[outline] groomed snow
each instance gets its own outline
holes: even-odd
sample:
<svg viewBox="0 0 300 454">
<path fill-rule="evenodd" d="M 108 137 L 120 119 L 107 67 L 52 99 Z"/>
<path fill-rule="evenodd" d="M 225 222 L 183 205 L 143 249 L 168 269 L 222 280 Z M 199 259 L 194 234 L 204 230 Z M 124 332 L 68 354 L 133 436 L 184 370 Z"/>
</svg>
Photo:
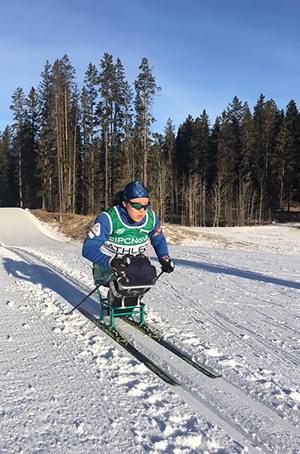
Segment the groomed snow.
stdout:
<svg viewBox="0 0 300 454">
<path fill-rule="evenodd" d="M 148 369 L 140 364 L 77 311 L 66 315 L 93 287 L 90 262 L 81 257 L 81 244 L 66 240 L 27 211 L 15 208 L 0 208 L 0 312 L 1 320 L 0 343 L 0 454 L 82 454 L 118 453 L 133 454 L 210 454 L 249 453 L 296 454 L 300 452 L 300 334 L 300 312 L 299 307 L 300 285 L 300 225 L 274 225 L 263 227 L 223 228 L 184 228 L 165 226 L 171 254 L 176 263 L 176 271 L 170 275 L 164 274 L 145 297 L 147 322 L 168 339 L 206 366 L 221 373 L 223 378 L 213 380 L 209 379 L 119 321 L 119 327 L 146 355 L 157 361 L 182 383 L 182 387 L 169 387 Z M 98 308 L 97 297 L 93 296 L 82 307 L 96 315 Z M 159 269 L 158 261 L 153 257 L 153 264 Z"/>
</svg>

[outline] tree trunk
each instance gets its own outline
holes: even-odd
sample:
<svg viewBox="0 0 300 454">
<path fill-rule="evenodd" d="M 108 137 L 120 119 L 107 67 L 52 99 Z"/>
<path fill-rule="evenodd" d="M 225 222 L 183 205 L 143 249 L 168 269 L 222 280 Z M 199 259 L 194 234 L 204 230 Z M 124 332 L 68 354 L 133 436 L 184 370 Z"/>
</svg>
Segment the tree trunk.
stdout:
<svg viewBox="0 0 300 454">
<path fill-rule="evenodd" d="M 109 172 L 108 174 L 109 161 L 108 156 L 109 152 L 108 147 L 108 130 L 106 125 L 105 134 L 105 148 L 104 165 L 105 171 L 104 169 L 105 174 L 104 179 L 105 177 L 105 208 L 108 208 L 109 203 L 108 190 L 108 178 Z"/>
<path fill-rule="evenodd" d="M 18 180 L 19 198 L 19 204 L 20 208 L 23 208 L 23 197 L 22 178 L 22 149 L 20 145 L 18 147 Z"/>
</svg>

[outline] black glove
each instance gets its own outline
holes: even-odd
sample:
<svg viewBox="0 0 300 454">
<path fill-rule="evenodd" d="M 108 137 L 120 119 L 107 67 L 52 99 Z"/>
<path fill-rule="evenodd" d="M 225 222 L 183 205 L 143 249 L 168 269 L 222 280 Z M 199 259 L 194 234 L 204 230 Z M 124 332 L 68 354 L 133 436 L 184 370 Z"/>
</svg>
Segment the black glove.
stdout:
<svg viewBox="0 0 300 454">
<path fill-rule="evenodd" d="M 127 256 L 121 257 L 115 256 L 110 262 L 110 268 L 114 271 L 116 275 L 123 276 L 127 275 L 126 274 L 125 270 L 129 265 L 131 262 L 130 258 Z"/>
<path fill-rule="evenodd" d="M 159 261 L 162 267 L 162 271 L 168 273 L 169 273 L 173 272 L 175 267 L 175 263 L 172 261 L 171 260 L 169 256 L 163 256 Z"/>
</svg>

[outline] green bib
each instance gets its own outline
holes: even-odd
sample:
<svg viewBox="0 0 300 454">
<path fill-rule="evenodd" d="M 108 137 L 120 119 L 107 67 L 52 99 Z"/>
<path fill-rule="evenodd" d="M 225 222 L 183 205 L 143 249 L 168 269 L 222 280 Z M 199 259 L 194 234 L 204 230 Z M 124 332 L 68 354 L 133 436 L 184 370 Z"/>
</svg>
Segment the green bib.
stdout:
<svg viewBox="0 0 300 454">
<path fill-rule="evenodd" d="M 109 251 L 111 255 L 116 254 L 121 255 L 125 255 L 129 254 L 134 256 L 146 252 L 148 241 L 148 234 L 153 230 L 155 223 L 155 215 L 152 210 L 148 209 L 145 216 L 145 222 L 138 226 L 129 226 L 122 221 L 116 207 L 112 207 L 105 211 L 105 212 L 109 218 L 111 226 L 109 238 L 105 243 L 106 254 Z"/>
</svg>

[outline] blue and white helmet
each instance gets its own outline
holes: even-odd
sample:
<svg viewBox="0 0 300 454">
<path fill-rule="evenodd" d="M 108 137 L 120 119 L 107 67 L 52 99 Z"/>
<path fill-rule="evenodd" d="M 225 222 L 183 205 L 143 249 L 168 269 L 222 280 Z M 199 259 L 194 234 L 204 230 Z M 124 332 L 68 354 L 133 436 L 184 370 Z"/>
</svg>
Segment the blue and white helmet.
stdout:
<svg viewBox="0 0 300 454">
<path fill-rule="evenodd" d="M 148 193 L 142 181 L 135 181 L 126 185 L 123 196 L 124 200 L 127 200 L 139 198 L 149 198 Z"/>
</svg>

